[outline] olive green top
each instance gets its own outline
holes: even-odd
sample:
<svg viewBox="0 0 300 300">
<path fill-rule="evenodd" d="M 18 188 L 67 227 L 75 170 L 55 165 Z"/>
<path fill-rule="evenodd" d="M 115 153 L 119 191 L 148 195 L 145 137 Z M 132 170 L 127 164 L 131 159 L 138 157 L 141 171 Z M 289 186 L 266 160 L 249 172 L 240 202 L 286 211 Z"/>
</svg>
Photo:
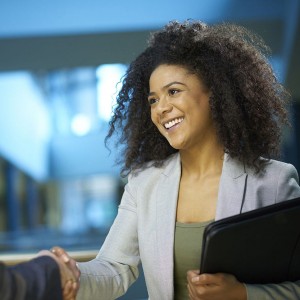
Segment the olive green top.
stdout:
<svg viewBox="0 0 300 300">
<path fill-rule="evenodd" d="M 200 260 L 203 234 L 205 227 L 213 221 L 205 221 L 207 222 L 193 223 L 182 223 L 176 222 L 175 234 L 174 249 L 174 300 L 182 300 L 189 299 L 188 295 L 187 282 L 187 271 L 192 270 L 199 269 L 200 265 Z"/>
</svg>

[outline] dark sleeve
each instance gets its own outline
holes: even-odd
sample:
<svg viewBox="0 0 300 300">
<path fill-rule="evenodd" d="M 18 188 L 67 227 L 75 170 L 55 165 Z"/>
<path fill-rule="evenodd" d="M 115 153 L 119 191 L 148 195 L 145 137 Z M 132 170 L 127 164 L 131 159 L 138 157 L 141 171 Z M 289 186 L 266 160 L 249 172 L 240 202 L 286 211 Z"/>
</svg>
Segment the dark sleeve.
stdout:
<svg viewBox="0 0 300 300">
<path fill-rule="evenodd" d="M 62 292 L 60 278 L 59 268 L 56 262 L 50 257 L 46 256 L 42 256 L 25 263 L 22 263 L 12 267 L 5 267 L 2 263 L 0 274 L 0 299 L 7 300 L 62 300 Z M 7 298 L 2 297 L 2 293 Z"/>
<path fill-rule="evenodd" d="M 11 269 L 7 267 L 2 263 L 0 263 L 0 299 L 3 300 L 21 300 L 25 299 L 26 288 L 25 281 L 22 276 L 17 273 L 16 273 Z"/>
</svg>

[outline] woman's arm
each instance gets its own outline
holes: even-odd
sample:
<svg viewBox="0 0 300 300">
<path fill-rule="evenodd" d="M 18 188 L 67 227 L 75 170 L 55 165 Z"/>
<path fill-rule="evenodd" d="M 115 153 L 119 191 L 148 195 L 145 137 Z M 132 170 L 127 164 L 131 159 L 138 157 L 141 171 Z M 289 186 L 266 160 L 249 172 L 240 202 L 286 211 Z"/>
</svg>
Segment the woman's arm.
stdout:
<svg viewBox="0 0 300 300">
<path fill-rule="evenodd" d="M 137 232 L 137 215 L 135 187 L 131 188 L 130 179 L 128 184 L 126 185 L 117 216 L 111 228 L 107 237 L 96 258 L 88 262 L 77 263 L 81 273 L 80 280 L 80 288 L 76 300 L 96 299 L 114 299 L 124 294 L 132 283 L 138 278 L 138 265 L 140 261 Z"/>
<path fill-rule="evenodd" d="M 300 299 L 300 281 L 295 281 L 297 282 L 286 282 L 278 284 L 267 284 L 259 285 L 249 284 L 245 284 L 246 287 L 248 300 L 254 300 L 258 299 L 271 300 L 275 299 L 278 300 L 285 300 L 287 299 L 292 300 L 296 300 Z"/>
<path fill-rule="evenodd" d="M 259 299 L 268 300 L 296 300 L 300 299 L 300 281 L 292 282 L 286 282 L 279 284 L 244 284 L 236 280 L 236 279 L 233 275 L 220 273 L 216 274 L 205 274 L 199 275 L 199 270 L 198 270 L 188 272 L 188 286 L 190 297 L 190 299 L 197 300 L 213 299 L 242 300 L 255 300 Z"/>
<path fill-rule="evenodd" d="M 247 291 L 248 300 L 264 299 L 269 300 L 269 299 L 284 300 L 288 299 L 295 300 L 300 299 L 300 280 L 293 282 L 285 282 L 278 284 L 245 284 Z M 300 192 L 299 179 L 298 174 L 294 166 L 289 164 L 285 164 L 285 167 L 281 169 L 280 173 L 278 177 L 277 192 L 277 197 L 276 202 L 284 201 L 288 199 L 292 199 L 300 196 Z"/>
</svg>

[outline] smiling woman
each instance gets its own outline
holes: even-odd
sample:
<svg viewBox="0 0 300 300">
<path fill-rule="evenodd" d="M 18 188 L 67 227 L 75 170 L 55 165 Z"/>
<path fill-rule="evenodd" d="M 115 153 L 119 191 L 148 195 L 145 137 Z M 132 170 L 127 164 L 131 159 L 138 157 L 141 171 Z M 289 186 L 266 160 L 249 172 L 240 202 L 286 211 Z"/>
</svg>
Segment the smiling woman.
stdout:
<svg viewBox="0 0 300 300">
<path fill-rule="evenodd" d="M 281 126 L 288 123 L 285 105 L 290 96 L 276 78 L 263 52 L 266 47 L 260 39 L 243 28 L 229 24 L 208 26 L 204 22 L 182 22 L 172 22 L 152 35 L 147 48 L 131 64 L 124 77 L 123 84 L 118 96 L 107 139 L 119 132 L 119 144 L 124 144 L 123 174 L 129 175 L 118 213 L 104 244 L 94 260 L 78 264 L 81 271 L 81 284 L 77 299 L 93 299 L 100 295 L 104 299 L 114 299 L 124 294 L 138 276 L 138 264 L 142 262 L 149 298 L 162 300 L 209 299 L 245 299 L 252 300 L 268 298 L 277 299 L 300 299 L 300 281 L 263 285 L 257 285 L 240 282 L 233 274 L 220 273 L 199 275 L 199 270 L 195 270 L 199 265 L 203 230 L 209 222 L 300 196 L 297 170 L 291 165 L 271 159 L 279 151 Z"/>
<path fill-rule="evenodd" d="M 163 30 L 152 35 L 149 42 L 149 46 L 130 66 L 117 100 L 118 104 L 111 122 L 112 126 L 108 136 L 110 137 L 118 127 L 122 128 L 122 141 L 131 145 L 124 152 L 124 158 L 123 172 L 127 173 L 134 169 L 143 168 L 144 164 L 150 161 L 156 165 L 161 163 L 171 154 L 177 151 L 161 135 L 149 117 L 149 111 L 145 101 L 157 101 L 157 97 L 152 97 L 153 90 L 149 90 L 149 80 L 153 71 L 160 65 L 171 65 L 175 68 L 184 67 L 189 75 L 194 74 L 210 92 L 209 100 L 212 118 L 215 122 L 218 138 L 230 156 L 259 171 L 264 163 L 258 158 L 262 156 L 269 158 L 278 155 L 282 125 L 287 124 L 287 113 L 283 106 L 289 99 L 289 95 L 276 78 L 267 58 L 268 48 L 258 36 L 239 26 L 231 25 L 220 25 L 208 26 L 201 22 L 191 22 L 191 26 L 181 23 L 172 22 Z M 169 83 L 176 80 L 174 76 Z M 130 110 L 126 109 L 130 102 Z M 176 94 L 176 89 L 171 92 Z"/>
<path fill-rule="evenodd" d="M 173 148 L 184 151 L 188 151 L 204 149 L 209 142 L 211 150 L 223 148 L 218 141 L 215 126 L 211 118 L 209 103 L 210 94 L 208 89 L 196 75 L 190 73 L 189 70 L 180 66 L 163 64 L 156 68 L 150 77 L 150 91 L 148 99 L 151 106 L 151 120 Z"/>
</svg>

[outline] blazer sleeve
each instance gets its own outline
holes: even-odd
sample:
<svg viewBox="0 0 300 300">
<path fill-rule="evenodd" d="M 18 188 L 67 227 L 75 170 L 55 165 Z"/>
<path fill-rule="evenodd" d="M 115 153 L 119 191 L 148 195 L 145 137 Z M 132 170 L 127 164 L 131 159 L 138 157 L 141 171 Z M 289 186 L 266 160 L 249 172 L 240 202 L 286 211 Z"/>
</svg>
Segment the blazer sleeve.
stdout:
<svg viewBox="0 0 300 300">
<path fill-rule="evenodd" d="M 125 293 L 129 287 L 137 278 L 139 274 L 138 265 L 140 261 L 137 230 L 137 218 L 136 191 L 135 183 L 131 184 L 131 176 L 129 176 L 128 184 L 125 186 L 125 190 L 119 207 L 118 214 L 96 258 L 88 262 L 82 263 L 77 263 L 81 272 L 80 281 L 80 288 L 76 300 L 97 299 L 115 299 Z"/>
<path fill-rule="evenodd" d="M 295 282 L 286 282 L 279 284 L 267 284 L 261 285 L 257 284 L 245 284 L 247 291 L 247 300 L 255 300 L 259 299 L 270 300 L 274 299 L 279 300 L 295 300 L 300 299 L 300 280 Z M 288 199 L 292 199 L 300 196 L 299 178 L 296 170 L 293 166 L 289 164 L 285 164 L 283 168 L 281 169 L 278 177 L 277 192 L 277 197 L 276 202 L 280 202 L 284 201 Z"/>
<path fill-rule="evenodd" d="M 299 177 L 296 169 L 293 165 L 289 164 L 284 164 L 284 167 L 281 169 L 280 174 L 278 177 L 277 190 L 277 197 L 276 202 L 281 202 L 286 200 L 295 198 L 300 197 Z"/>
<path fill-rule="evenodd" d="M 60 278 L 59 268 L 56 262 L 51 258 L 46 256 L 42 256 L 28 262 L 22 263 L 12 267 L 7 267 L 2 263 L 0 267 L 0 298 L 3 300 L 51 300 L 53 299 L 62 300 L 62 292 Z"/>
</svg>

